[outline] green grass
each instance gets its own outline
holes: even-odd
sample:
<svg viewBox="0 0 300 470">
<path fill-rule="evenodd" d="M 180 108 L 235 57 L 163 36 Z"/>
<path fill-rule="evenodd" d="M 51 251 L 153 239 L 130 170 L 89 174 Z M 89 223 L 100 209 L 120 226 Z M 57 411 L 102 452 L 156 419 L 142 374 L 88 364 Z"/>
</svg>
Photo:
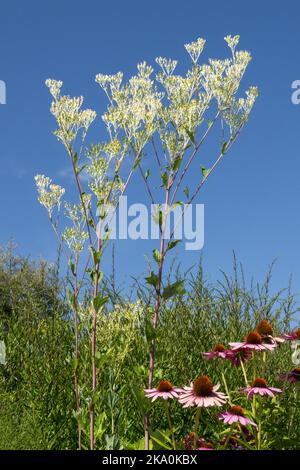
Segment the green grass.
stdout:
<svg viewBox="0 0 300 470">
<path fill-rule="evenodd" d="M 7 349 L 7 364 L 0 367 L 0 449 L 76 449 L 76 426 L 79 419 L 83 430 L 83 447 L 88 448 L 90 380 L 90 346 L 87 332 L 90 319 L 86 311 L 81 311 L 79 377 L 80 383 L 81 413 L 76 416 L 73 389 L 73 321 L 68 311 L 64 297 L 64 285 L 58 279 L 55 270 L 44 263 L 33 265 L 28 261 L 3 251 L 0 262 L 0 339 L 5 341 Z M 217 343 L 243 340 L 246 334 L 262 319 L 268 319 L 277 335 L 290 330 L 299 316 L 299 311 L 290 287 L 275 294 L 271 288 L 271 269 L 262 284 L 247 286 L 242 271 L 235 261 L 231 277 L 222 272 L 220 281 L 213 284 L 207 283 L 201 266 L 195 276 L 190 275 L 186 282 L 187 293 L 183 298 L 178 296 L 163 305 L 156 335 L 157 349 L 155 375 L 155 384 L 164 379 L 170 380 L 177 386 L 187 385 L 198 376 L 206 374 L 225 391 L 224 376 L 233 403 L 241 405 L 251 413 L 251 404 L 237 390 L 245 384 L 241 368 L 219 360 L 205 361 L 200 353 L 210 350 Z M 144 413 L 149 412 L 154 448 L 170 448 L 170 436 L 165 407 L 159 400 L 152 405 L 144 396 L 143 389 L 147 385 L 148 367 L 148 348 L 153 332 L 150 327 L 151 313 L 151 293 L 141 284 L 134 285 L 140 300 L 130 302 L 112 289 L 107 281 L 106 289 L 111 299 L 110 309 L 99 319 L 97 351 L 98 389 L 95 397 L 96 409 L 96 449 L 143 448 Z M 250 382 L 254 375 L 264 376 L 270 385 L 284 387 L 284 393 L 275 400 L 265 400 L 262 412 L 263 431 L 262 446 L 269 449 L 297 449 L 300 441 L 299 408 L 294 386 L 279 383 L 278 374 L 293 369 L 290 344 L 286 343 L 268 356 L 265 364 L 257 353 L 255 360 L 245 363 Z M 199 434 L 219 448 L 226 427 L 217 418 L 218 410 L 212 409 L 201 412 Z M 180 404 L 172 402 L 170 407 L 178 449 L 182 447 L 184 438 L 194 427 L 195 410 L 183 410 Z"/>
</svg>

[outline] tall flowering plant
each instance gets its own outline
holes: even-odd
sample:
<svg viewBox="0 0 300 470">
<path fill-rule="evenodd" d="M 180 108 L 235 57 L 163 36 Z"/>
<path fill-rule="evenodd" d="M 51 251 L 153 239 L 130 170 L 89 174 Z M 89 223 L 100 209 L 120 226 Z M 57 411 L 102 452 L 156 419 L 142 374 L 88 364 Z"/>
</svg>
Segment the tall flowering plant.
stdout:
<svg viewBox="0 0 300 470">
<path fill-rule="evenodd" d="M 210 59 L 207 64 L 200 64 L 199 59 L 205 45 L 205 40 L 200 38 L 185 46 L 192 65 L 183 76 L 175 72 L 178 61 L 159 57 L 155 60 L 160 70 L 153 76 L 154 69 L 144 61 L 137 65 L 137 74 L 124 83 L 122 72 L 113 75 L 97 74 L 96 81 L 108 99 L 108 107 L 102 116 L 109 138 L 101 143 L 89 145 L 86 141 L 87 133 L 97 114 L 93 110 L 83 109 L 83 98 L 61 95 L 62 82 L 48 79 L 46 83 L 52 96 L 51 112 L 57 121 L 56 137 L 65 147 L 73 173 L 78 199 L 76 203 L 62 202 L 66 191 L 43 175 L 36 175 L 36 181 L 40 203 L 46 208 L 53 227 L 62 244 L 72 276 L 72 281 L 68 296 L 74 315 L 74 382 L 77 417 L 82 411 L 79 382 L 80 348 L 80 327 L 85 321 L 82 293 L 89 278 L 92 299 L 87 323 L 91 338 L 91 365 L 92 375 L 89 399 L 90 431 L 90 449 L 95 447 L 95 396 L 97 389 L 96 347 L 97 331 L 97 321 L 108 299 L 99 287 L 102 279 L 101 262 L 110 231 L 106 230 L 107 206 L 117 209 L 120 198 L 127 189 L 133 173 L 136 169 L 140 172 L 152 203 L 159 202 L 156 217 L 159 228 L 159 247 L 153 250 L 153 258 L 156 265 L 145 280 L 155 294 L 148 331 L 149 357 L 148 390 L 152 390 L 155 367 L 155 349 L 159 314 L 162 303 L 173 296 L 184 292 L 183 279 L 166 285 L 163 279 L 163 271 L 166 255 L 179 243 L 174 238 L 175 229 L 169 235 L 167 229 L 169 212 L 175 206 L 180 205 L 192 203 L 209 177 L 234 144 L 247 121 L 258 93 L 257 88 L 251 86 L 243 98 L 237 97 L 240 84 L 251 58 L 249 52 L 237 50 L 239 36 L 227 36 L 225 40 L 229 46 L 230 57 L 224 60 Z M 183 184 L 193 163 L 198 158 L 199 150 L 218 123 L 220 124 L 221 139 L 216 158 L 208 169 L 201 165 L 200 176 L 194 188 Z M 146 151 L 151 151 L 158 170 L 154 175 L 144 165 Z M 149 449 L 149 417 L 145 415 L 145 447 Z M 66 224 L 61 229 L 58 213 L 63 204 Z M 158 174 L 162 193 L 154 194 L 155 178 Z M 78 423 L 78 444 L 81 448 L 81 427 Z"/>
<path fill-rule="evenodd" d="M 156 217 L 159 228 L 159 247 L 153 250 L 153 256 L 156 268 L 152 270 L 146 280 L 154 294 L 154 298 L 150 328 L 148 389 L 152 390 L 155 365 L 156 332 L 161 304 L 173 296 L 184 292 L 183 279 L 164 286 L 163 271 L 166 256 L 178 243 L 174 236 L 176 226 L 183 215 L 182 211 L 175 223 L 174 231 L 168 234 L 168 217 L 171 209 L 179 205 L 185 207 L 193 202 L 210 176 L 234 144 L 247 121 L 258 94 L 257 87 L 250 87 L 243 98 L 237 96 L 242 78 L 251 59 L 250 52 L 238 50 L 239 36 L 227 36 L 225 40 L 229 47 L 231 57 L 221 60 L 211 59 L 205 64 L 200 64 L 199 60 L 205 45 L 205 40 L 201 38 L 184 46 L 191 60 L 191 66 L 184 75 L 176 74 L 177 61 L 159 56 L 156 60 L 159 70 L 152 79 L 154 69 L 145 63 L 138 65 L 139 76 L 121 86 L 121 75 L 111 76 L 98 75 L 96 79 L 109 98 L 110 106 L 105 118 L 107 125 L 112 129 L 120 129 L 130 138 L 134 154 L 138 155 L 137 166 L 143 179 L 151 202 L 159 207 Z M 209 168 L 202 166 L 194 188 L 184 183 L 193 163 L 198 157 L 200 149 L 218 123 L 220 127 L 220 143 L 215 159 Z M 152 177 L 150 169 L 146 169 L 142 156 L 145 146 L 152 154 L 158 170 Z M 145 415 L 145 446 L 149 449 L 149 417 Z M 162 193 L 153 194 L 158 173 Z M 147 120 L 144 127 L 140 127 L 140 114 L 146 112 Z"/>
<path fill-rule="evenodd" d="M 74 386 L 78 424 L 78 448 L 82 447 L 82 429 L 80 418 L 83 412 L 82 408 L 81 389 L 79 382 L 80 352 L 80 330 L 87 327 L 90 332 L 91 350 L 91 369 L 92 373 L 90 391 L 87 399 L 90 418 L 90 448 L 95 449 L 95 396 L 97 389 L 97 353 L 96 349 L 97 331 L 97 320 L 108 300 L 100 288 L 102 278 L 101 261 L 110 233 L 107 222 L 111 209 L 117 210 L 119 199 L 127 189 L 133 173 L 140 160 L 143 147 L 153 134 L 157 126 L 157 110 L 160 106 L 161 95 L 153 88 L 149 76 L 149 69 L 142 63 L 138 67 L 138 74 L 132 78 L 126 86 L 122 86 L 122 73 L 111 76 L 97 75 L 96 80 L 109 98 L 109 106 L 102 116 L 108 132 L 108 140 L 95 144 L 87 144 L 87 133 L 96 117 L 95 111 L 83 108 L 83 97 L 69 97 L 61 94 L 62 81 L 47 79 L 46 84 L 52 96 L 51 112 L 56 119 L 57 127 L 54 133 L 58 140 L 64 145 L 70 164 L 78 197 L 77 202 L 63 201 L 65 189 L 55 183 L 47 176 L 39 175 L 35 177 L 39 201 L 46 209 L 51 223 L 62 245 L 68 263 L 72 278 L 68 292 L 68 299 L 74 315 Z M 84 301 L 87 282 L 91 302 L 87 319 Z M 64 225 L 59 219 L 61 205 L 64 209 Z"/>
</svg>

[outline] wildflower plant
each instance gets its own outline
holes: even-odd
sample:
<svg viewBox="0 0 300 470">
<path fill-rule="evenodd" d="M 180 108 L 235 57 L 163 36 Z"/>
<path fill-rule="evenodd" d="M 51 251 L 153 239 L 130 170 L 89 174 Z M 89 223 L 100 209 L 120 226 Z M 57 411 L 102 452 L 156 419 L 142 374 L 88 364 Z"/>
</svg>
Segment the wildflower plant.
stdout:
<svg viewBox="0 0 300 470">
<path fill-rule="evenodd" d="M 83 403 L 88 405 L 90 448 L 95 448 L 95 399 L 97 392 L 97 325 L 108 299 L 101 288 L 104 273 L 100 270 L 103 254 L 109 239 L 110 229 L 107 225 L 108 205 L 117 210 L 120 198 L 126 190 L 136 169 L 140 172 L 152 204 L 159 201 L 156 217 L 159 228 L 159 247 L 153 250 L 154 266 L 146 280 L 154 296 L 147 333 L 149 353 L 148 390 L 152 390 L 155 370 L 155 349 L 161 304 L 176 295 L 185 293 L 183 279 L 165 285 L 163 275 L 166 256 L 179 242 L 175 239 L 176 219 L 174 230 L 169 235 L 167 228 L 170 209 L 192 203 L 210 176 L 235 143 L 247 121 L 258 94 L 257 87 L 250 87 L 242 98 L 238 96 L 240 84 L 251 58 L 250 52 L 237 50 L 239 36 L 227 36 L 225 40 L 231 53 L 227 59 L 211 59 L 205 64 L 199 63 L 206 41 L 201 38 L 184 46 L 192 64 L 184 75 L 176 74 L 177 61 L 159 56 L 156 60 L 158 71 L 154 74 L 154 68 L 145 62 L 138 63 L 136 75 L 125 81 L 122 72 L 110 75 L 100 73 L 96 77 L 96 82 L 107 97 L 108 105 L 101 117 L 108 134 L 107 140 L 94 144 L 87 143 L 88 130 L 97 117 L 95 111 L 83 108 L 83 97 L 71 97 L 61 93 L 63 82 L 49 79 L 45 82 L 52 96 L 51 112 L 58 124 L 54 134 L 65 148 L 72 170 L 78 197 L 76 202 L 71 201 L 71 194 L 64 203 L 65 190 L 43 175 L 36 175 L 39 202 L 45 207 L 66 256 L 72 279 L 68 293 L 68 299 L 74 313 L 74 383 L 78 424 L 78 447 L 81 448 Z M 220 132 L 220 142 L 213 163 L 208 167 L 201 165 L 196 185 L 183 185 L 187 176 L 199 154 L 199 150 L 218 124 Z M 90 331 L 91 357 L 91 382 L 88 396 L 83 396 L 79 381 L 81 331 L 84 327 Z M 151 152 L 158 171 L 145 168 L 145 154 Z M 149 449 L 149 415 L 145 415 L 145 447 Z M 87 288 L 91 299 L 87 316 L 84 301 Z M 62 206 L 64 210 L 64 224 L 58 216 Z M 153 194 L 158 179 L 161 191 Z"/>
<path fill-rule="evenodd" d="M 74 313 L 75 351 L 74 356 L 74 375 L 76 406 L 76 414 L 79 423 L 82 412 L 79 379 L 80 351 L 80 329 L 86 326 L 90 329 L 91 341 L 91 364 L 92 376 L 89 397 L 84 399 L 88 404 L 90 416 L 90 449 L 95 447 L 95 408 L 94 401 L 97 388 L 96 345 L 97 319 L 108 300 L 99 287 L 103 276 L 100 268 L 104 250 L 109 239 L 110 231 L 105 226 L 109 206 L 117 209 L 120 196 L 124 194 L 139 160 L 145 143 L 150 139 L 157 126 L 157 109 L 160 105 L 161 95 L 154 90 L 149 76 L 151 71 L 145 64 L 139 64 L 137 76 L 131 78 L 128 85 L 121 86 L 122 73 L 111 76 L 97 74 L 96 80 L 109 98 L 109 105 L 102 117 L 108 132 L 108 140 L 95 144 L 86 144 L 87 133 L 96 116 L 95 110 L 83 109 L 83 97 L 72 97 L 61 94 L 62 82 L 50 79 L 45 80 L 53 99 L 50 110 L 57 122 L 57 128 L 53 133 L 65 148 L 71 165 L 78 196 L 78 200 L 75 204 L 69 201 L 61 202 L 66 191 L 43 174 L 35 177 L 38 193 L 38 200 L 46 209 L 50 220 L 64 250 L 72 277 L 71 288 L 68 289 L 68 298 Z M 85 326 L 83 302 L 87 279 L 89 281 L 91 296 L 90 315 Z M 59 214 L 62 204 L 64 209 L 64 225 L 59 223 Z M 78 423 L 78 447 L 81 448 L 81 425 Z M 127 171 L 122 169 L 125 158 L 131 162 L 125 166 Z"/>
<path fill-rule="evenodd" d="M 184 46 L 191 60 L 191 66 L 184 75 L 176 74 L 177 61 L 162 57 L 157 57 L 156 62 L 160 69 L 152 81 L 153 68 L 144 63 L 139 68 L 139 72 L 152 90 L 151 99 L 143 100 L 143 106 L 138 105 L 141 113 L 147 105 L 150 122 L 145 129 L 136 128 L 137 136 L 134 143 L 134 154 L 139 154 L 141 146 L 149 135 L 147 131 L 150 125 L 151 138 L 147 140 L 158 170 L 152 177 L 150 169 L 146 169 L 141 158 L 137 163 L 151 201 L 155 205 L 157 196 L 159 209 L 156 217 L 159 228 L 159 247 L 153 250 L 153 258 L 156 266 L 145 280 L 154 293 L 149 345 L 149 369 L 148 388 L 152 389 L 155 369 L 155 354 L 156 332 L 161 304 L 175 295 L 184 293 L 184 281 L 178 280 L 172 284 L 163 285 L 163 271 L 166 255 L 179 243 L 175 238 L 176 229 L 183 212 L 175 222 L 173 231 L 168 235 L 168 217 L 171 210 L 178 206 L 185 206 L 192 203 L 209 177 L 236 141 L 248 119 L 258 94 L 257 87 L 250 87 L 243 98 L 237 96 L 242 78 L 251 59 L 250 52 L 237 50 L 239 36 L 227 36 L 225 40 L 229 47 L 231 55 L 226 59 L 209 59 L 208 64 L 200 64 L 199 60 L 205 45 L 205 40 L 201 38 Z M 199 177 L 194 188 L 183 184 L 193 163 L 198 157 L 199 151 L 218 122 L 220 126 L 220 144 L 217 155 L 210 168 L 200 166 Z M 123 108 L 118 99 L 111 101 L 111 127 L 121 126 L 125 133 L 129 132 L 127 119 L 121 119 Z M 145 440 L 146 448 L 149 448 L 149 417 L 145 416 Z M 153 190 L 158 174 L 163 194 L 155 195 Z M 127 87 L 121 95 L 128 95 Z M 121 88 L 117 88 L 117 99 Z M 102 87 L 104 79 L 100 79 Z"/>
</svg>

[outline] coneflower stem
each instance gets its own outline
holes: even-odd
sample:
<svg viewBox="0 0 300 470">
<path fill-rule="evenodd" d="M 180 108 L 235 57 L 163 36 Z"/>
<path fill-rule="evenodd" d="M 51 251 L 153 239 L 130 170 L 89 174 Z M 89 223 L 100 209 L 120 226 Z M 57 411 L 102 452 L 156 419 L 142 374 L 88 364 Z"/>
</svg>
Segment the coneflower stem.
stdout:
<svg viewBox="0 0 300 470">
<path fill-rule="evenodd" d="M 198 435 L 199 429 L 199 425 L 200 419 L 201 409 L 202 408 L 198 407 L 195 416 L 195 421 L 194 438 L 194 445 L 195 451 L 197 448 Z"/>
<path fill-rule="evenodd" d="M 263 374 L 265 373 L 266 367 L 266 351 L 263 351 L 263 356 L 262 354 L 263 362 Z"/>
<path fill-rule="evenodd" d="M 257 437 L 257 450 L 261 450 L 261 432 L 262 414 L 261 403 L 258 399 L 255 403 L 255 414 L 259 414 L 258 420 Z M 259 413 L 256 413 L 257 411 L 257 405 L 259 405 Z M 255 399 L 256 400 L 255 394 L 254 396 Z"/>
<path fill-rule="evenodd" d="M 168 400 L 164 400 L 166 409 L 166 413 L 168 421 L 169 428 L 171 433 L 172 443 L 173 450 L 176 450 L 176 443 L 174 433 L 174 429 L 173 424 L 171 419 L 170 410 L 170 405 Z"/>
<path fill-rule="evenodd" d="M 232 405 L 231 398 L 230 399 L 230 394 L 227 384 L 226 379 L 223 372 L 222 373 L 222 378 L 224 385 L 226 393 L 227 397 L 228 395 L 229 400 L 229 404 Z"/>
<path fill-rule="evenodd" d="M 225 441 L 224 444 L 223 449 L 225 450 L 227 447 L 229 443 L 229 441 L 231 437 L 233 429 L 233 425 L 230 425 L 229 431 Z"/>
<path fill-rule="evenodd" d="M 293 409 L 291 419 L 289 425 L 288 432 L 289 437 L 291 432 L 293 423 L 295 416 L 297 408 L 297 402 L 299 397 L 300 387 L 299 383 L 296 384 L 295 397 L 295 401 L 296 405 Z"/>
<path fill-rule="evenodd" d="M 240 362 L 244 378 L 246 387 L 250 386 L 249 385 L 246 372 L 244 364 L 244 362 L 241 358 Z"/>
</svg>

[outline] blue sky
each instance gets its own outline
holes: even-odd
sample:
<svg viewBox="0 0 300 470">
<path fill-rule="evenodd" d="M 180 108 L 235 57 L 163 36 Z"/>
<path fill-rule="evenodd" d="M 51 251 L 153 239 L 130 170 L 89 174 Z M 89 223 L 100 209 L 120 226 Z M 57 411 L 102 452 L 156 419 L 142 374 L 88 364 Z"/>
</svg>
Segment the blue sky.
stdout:
<svg viewBox="0 0 300 470">
<path fill-rule="evenodd" d="M 33 178 L 36 173 L 45 173 L 65 186 L 67 160 L 63 148 L 50 133 L 56 126 L 49 112 L 50 98 L 43 81 L 49 77 L 64 80 L 64 92 L 73 95 L 84 94 L 87 105 L 101 114 L 105 102 L 93 77 L 99 72 L 112 73 L 123 70 L 127 76 L 135 72 L 136 63 L 145 60 L 151 62 L 159 55 L 175 58 L 189 65 L 183 44 L 199 37 L 207 38 L 205 57 L 223 57 L 227 52 L 223 37 L 228 34 L 241 34 L 240 48 L 252 51 L 253 60 L 248 69 L 244 85 L 257 84 L 261 93 L 249 122 L 238 142 L 208 183 L 198 201 L 205 204 L 205 246 L 203 252 L 205 266 L 212 279 L 216 278 L 219 269 L 230 269 L 233 249 L 249 274 L 261 279 L 268 264 L 278 257 L 273 286 L 279 289 L 285 285 L 289 274 L 293 273 L 295 290 L 300 291 L 300 258 L 299 253 L 300 231 L 299 215 L 300 211 L 299 184 L 300 164 L 299 145 L 300 107 L 291 103 L 291 83 L 300 78 L 299 58 L 300 30 L 299 26 L 300 4 L 294 1 L 284 3 L 225 1 L 204 2 L 193 0 L 184 2 L 175 0 L 143 2 L 133 1 L 102 2 L 98 1 L 59 1 L 43 2 L 30 0 L 26 2 L 12 0 L 1 4 L 0 50 L 0 79 L 7 83 L 7 105 L 0 105 L 0 205 L 1 211 L 0 244 L 5 244 L 12 236 L 18 244 L 21 253 L 54 261 L 56 254 L 56 241 L 44 212 L 37 202 Z M 145 241 L 121 241 L 116 244 L 116 257 L 119 281 L 129 282 L 131 276 L 142 272 L 146 267 L 145 256 L 150 254 L 152 247 Z M 200 252 L 178 252 L 178 258 L 185 268 L 197 262 Z M 137 181 L 129 196 L 134 201 L 141 191 Z"/>
</svg>

